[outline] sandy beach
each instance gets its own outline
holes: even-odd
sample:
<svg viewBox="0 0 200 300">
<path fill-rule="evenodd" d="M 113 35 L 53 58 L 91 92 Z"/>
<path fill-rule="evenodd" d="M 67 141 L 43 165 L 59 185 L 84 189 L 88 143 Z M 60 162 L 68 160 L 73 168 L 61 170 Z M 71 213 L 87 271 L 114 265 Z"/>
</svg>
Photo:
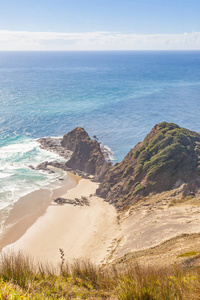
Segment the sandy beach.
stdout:
<svg viewBox="0 0 200 300">
<path fill-rule="evenodd" d="M 66 192 L 62 193 L 63 198 L 71 199 L 80 198 L 83 196 L 88 198 L 89 202 L 89 206 L 75 206 L 70 204 L 60 205 L 51 202 L 52 198 L 45 212 L 32 224 L 26 230 L 15 242 L 8 245 L 4 250 L 11 249 L 15 251 L 21 250 L 25 253 L 31 255 L 37 263 L 39 261 L 52 263 L 56 265 L 60 262 L 60 256 L 59 247 L 64 250 L 66 260 L 71 261 L 74 259 L 91 259 L 95 264 L 103 263 L 108 256 L 113 242 L 119 231 L 119 226 L 117 222 L 117 214 L 115 208 L 111 205 L 94 195 L 98 184 L 87 179 L 81 179 L 76 186 L 70 189 Z M 18 230 L 15 226 L 14 231 Z M 59 190 L 59 197 L 61 194 Z"/>
<path fill-rule="evenodd" d="M 26 231 L 29 227 L 33 225 L 38 218 L 44 214 L 47 208 L 53 200 L 59 197 L 69 189 L 75 187 L 80 178 L 79 176 L 75 176 L 71 173 L 68 172 L 60 181 L 58 178 L 58 187 L 52 190 L 51 186 L 47 186 L 41 189 L 28 194 L 20 199 L 15 203 L 11 209 L 6 208 L 6 209 L 1 211 L 2 217 L 5 215 L 8 215 L 5 222 L 3 231 L 0 236 L 0 247 L 1 249 L 7 245 L 13 243 L 21 237 Z"/>
<path fill-rule="evenodd" d="M 171 243 L 162 245 L 166 241 L 179 236 L 182 234 L 197 234 L 199 231 L 199 196 L 197 195 L 191 203 L 180 202 L 179 195 L 175 199 L 173 195 L 174 191 L 165 192 L 161 194 L 150 196 L 145 202 L 139 201 L 131 210 L 126 212 L 118 222 L 116 208 L 94 194 L 99 184 L 88 179 L 83 179 L 75 175 L 69 173 L 62 182 L 61 187 L 52 191 L 46 188 L 32 193 L 21 199 L 15 204 L 11 213 L 6 222 L 7 229 L 1 237 L 1 245 L 4 251 L 12 250 L 16 251 L 20 250 L 34 258 L 35 262 L 47 262 L 57 266 L 60 262 L 60 248 L 64 251 L 66 260 L 71 262 L 75 259 L 88 259 L 97 264 L 102 264 L 118 258 L 129 252 L 136 252 L 142 255 L 145 249 L 152 249 L 160 244 L 166 256 L 166 263 L 175 262 L 178 254 L 185 251 L 189 251 L 192 245 L 188 244 L 174 246 L 174 252 L 169 251 Z M 57 204 L 52 200 L 61 197 L 69 200 L 80 199 L 85 196 L 88 199 L 89 205 Z M 148 264 L 152 263 L 163 264 L 159 255 L 140 260 L 138 262 Z M 197 244 L 193 244 L 195 252 L 199 241 L 195 239 Z M 177 201 L 177 205 L 170 205 L 173 201 Z"/>
</svg>

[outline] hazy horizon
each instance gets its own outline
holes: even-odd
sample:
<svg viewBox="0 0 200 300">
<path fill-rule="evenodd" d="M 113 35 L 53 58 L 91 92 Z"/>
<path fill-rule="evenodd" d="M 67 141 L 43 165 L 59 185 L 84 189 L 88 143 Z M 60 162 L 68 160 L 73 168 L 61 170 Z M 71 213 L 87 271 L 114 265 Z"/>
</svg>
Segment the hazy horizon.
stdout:
<svg viewBox="0 0 200 300">
<path fill-rule="evenodd" d="M 17 1 L 12 0 L 1 3 L 0 20 L 0 51 L 101 51 L 146 50 L 200 50 L 200 24 L 199 20 L 200 2 L 196 0 L 187 1 L 183 0 L 172 1 L 144 0 L 137 2 L 130 0 L 107 1 L 89 0 L 84 1 L 76 0 L 72 1 L 68 0 L 49 1 L 45 0 L 41 3 L 37 2 L 28 3 L 24 0 Z"/>
</svg>

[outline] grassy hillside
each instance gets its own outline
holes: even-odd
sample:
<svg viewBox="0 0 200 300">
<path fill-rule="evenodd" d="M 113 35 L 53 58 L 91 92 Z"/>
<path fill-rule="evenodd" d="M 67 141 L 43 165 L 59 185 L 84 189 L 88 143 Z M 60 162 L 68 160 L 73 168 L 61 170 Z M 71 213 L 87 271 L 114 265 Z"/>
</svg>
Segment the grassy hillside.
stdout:
<svg viewBox="0 0 200 300">
<path fill-rule="evenodd" d="M 142 268 L 136 265 L 135 266 L 127 265 L 123 271 L 111 266 L 106 270 L 105 266 L 101 269 L 88 262 L 81 262 L 75 261 L 70 267 L 64 260 L 64 254 L 62 254 L 59 276 L 51 266 L 39 266 L 36 271 L 30 259 L 20 254 L 12 254 L 2 257 L 0 269 L 0 299 L 81 299 L 118 299 L 125 300 L 138 299 L 142 300 L 151 299 L 160 300 L 173 299 L 199 299 L 200 295 L 200 269 L 198 268 L 191 270 L 182 269 L 179 267 L 172 267 L 165 269 Z"/>
<path fill-rule="evenodd" d="M 108 173 L 97 192 L 97 194 L 103 197 L 108 201 L 115 204 L 118 208 L 122 209 L 133 204 L 136 200 L 153 192 L 160 192 L 177 187 L 184 183 L 187 183 L 186 194 L 195 193 L 195 189 L 200 186 L 200 134 L 180 127 L 173 123 L 162 122 L 164 123 L 157 124 L 141 143 L 137 144 L 127 155 L 121 163 L 115 165 Z"/>
</svg>

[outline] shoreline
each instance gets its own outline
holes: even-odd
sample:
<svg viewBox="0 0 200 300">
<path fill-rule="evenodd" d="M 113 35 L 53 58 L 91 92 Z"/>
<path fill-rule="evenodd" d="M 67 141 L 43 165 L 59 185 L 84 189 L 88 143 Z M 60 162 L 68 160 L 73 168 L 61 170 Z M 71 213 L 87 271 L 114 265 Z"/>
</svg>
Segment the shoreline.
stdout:
<svg viewBox="0 0 200 300">
<path fill-rule="evenodd" d="M 57 187 L 52 190 L 51 185 L 32 192 L 22 197 L 16 202 L 14 204 L 12 208 L 8 213 L 8 217 L 5 220 L 2 233 L 0 235 L 0 249 L 2 249 L 6 246 L 17 241 L 37 220 L 40 216 L 44 215 L 48 207 L 54 199 L 61 196 L 67 190 L 76 186 L 81 177 L 75 175 L 70 172 L 65 172 L 65 174 L 62 181 L 59 181 L 61 187 Z M 8 212 L 6 208 L 4 212 Z"/>
<path fill-rule="evenodd" d="M 20 251 L 31 256 L 36 263 L 42 262 L 51 264 L 57 267 L 60 262 L 60 248 L 64 251 L 66 261 L 71 262 L 75 259 L 89 259 L 96 264 L 103 264 L 109 256 L 115 239 L 119 234 L 119 225 L 117 221 L 117 213 L 115 207 L 94 195 L 98 184 L 87 179 L 82 178 L 75 187 L 73 187 L 62 193 L 62 198 L 72 199 L 84 197 L 88 198 L 90 204 L 82 206 L 69 204 L 59 205 L 50 202 L 45 213 L 38 218 L 26 231 L 23 235 L 14 242 L 5 247 L 3 251 Z"/>
<path fill-rule="evenodd" d="M 84 140 L 84 145 L 90 149 L 89 154 L 92 158 L 91 160 L 86 158 L 83 153 L 76 153 L 77 158 L 68 165 L 63 163 L 46 161 L 38 165 L 36 169 L 46 171 L 49 169 L 53 171 L 60 170 L 67 172 L 60 183 L 61 187 L 52 189 L 51 185 L 29 194 L 15 203 L 11 211 L 4 224 L 6 228 L 0 236 L 0 247 L 5 253 L 7 250 L 20 251 L 32 257 L 35 262 L 50 262 L 56 265 L 60 262 L 60 256 L 59 249 L 63 249 L 66 256 L 66 260 L 71 261 L 75 259 L 89 259 L 98 264 L 103 263 L 108 258 L 115 240 L 113 239 L 119 234 L 119 225 L 117 219 L 117 212 L 114 206 L 111 205 L 95 195 L 96 191 L 99 186 L 98 180 L 106 171 L 110 167 L 111 163 L 106 161 L 105 154 L 108 152 L 105 147 L 102 154 L 98 141 L 91 140 L 83 128 L 79 127 L 68 133 L 71 144 L 75 135 L 76 144 L 80 138 Z M 42 149 L 50 150 L 51 149 L 58 154 L 65 157 L 66 146 L 61 145 L 61 141 L 50 138 L 39 139 Z M 76 161 L 82 160 L 84 165 L 76 166 Z M 71 150 L 67 150 L 67 157 L 72 152 Z M 77 171 L 74 175 L 73 170 L 79 170 L 79 166 L 81 171 Z M 96 158 L 94 163 L 93 156 Z"/>
</svg>

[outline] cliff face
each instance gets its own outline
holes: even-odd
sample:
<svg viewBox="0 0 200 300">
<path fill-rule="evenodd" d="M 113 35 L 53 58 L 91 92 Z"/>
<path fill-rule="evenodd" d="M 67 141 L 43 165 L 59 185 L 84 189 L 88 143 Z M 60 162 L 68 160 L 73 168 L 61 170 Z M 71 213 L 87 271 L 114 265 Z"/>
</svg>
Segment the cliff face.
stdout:
<svg viewBox="0 0 200 300">
<path fill-rule="evenodd" d="M 111 163 L 105 161 L 105 158 L 103 153 L 101 150 L 100 144 L 95 140 L 93 140 L 89 137 L 87 133 L 83 128 L 78 127 L 73 130 L 64 136 L 61 142 L 62 146 L 67 147 L 67 149 L 74 151 L 69 161 L 67 161 L 66 166 L 73 169 L 82 171 L 95 176 L 95 179 L 101 181 L 102 179 L 108 171 L 111 166 Z"/>
<path fill-rule="evenodd" d="M 176 124 L 163 122 L 154 126 L 152 130 L 141 143 L 137 144 L 127 155 L 121 163 L 117 164 L 109 170 L 97 191 L 97 195 L 101 196 L 111 203 L 114 203 L 117 208 L 122 209 L 127 206 L 130 206 L 140 198 L 149 194 L 165 191 L 179 186 L 183 183 L 187 183 L 186 193 L 194 193 L 197 186 L 200 186 L 200 134 L 188 130 L 180 127 Z"/>
<path fill-rule="evenodd" d="M 67 148 L 68 150 L 75 151 L 77 145 L 83 140 L 88 139 L 88 140 L 90 139 L 86 131 L 81 127 L 78 127 L 76 128 L 65 135 L 64 135 L 62 140 L 61 143 L 62 146 Z"/>
</svg>

